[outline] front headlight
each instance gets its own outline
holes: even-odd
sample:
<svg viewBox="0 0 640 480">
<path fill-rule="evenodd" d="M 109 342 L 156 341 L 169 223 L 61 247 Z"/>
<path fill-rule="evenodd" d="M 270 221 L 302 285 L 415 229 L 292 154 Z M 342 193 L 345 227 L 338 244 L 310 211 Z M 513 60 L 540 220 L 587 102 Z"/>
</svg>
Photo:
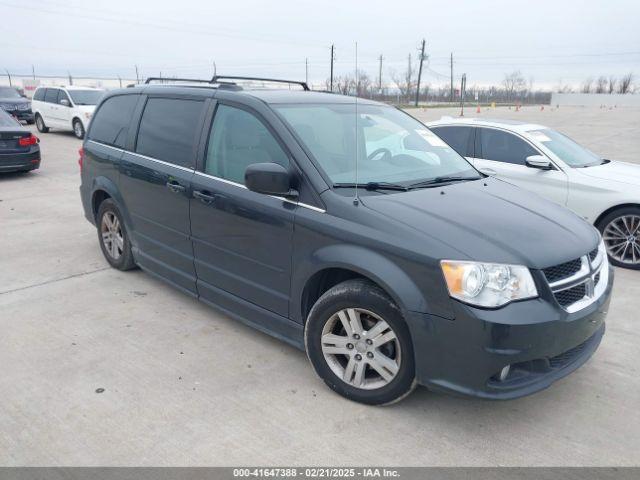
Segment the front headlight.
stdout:
<svg viewBox="0 0 640 480">
<path fill-rule="evenodd" d="M 463 261 L 441 260 L 441 266 L 451 297 L 473 305 L 484 307 L 499 307 L 505 305 L 511 301 L 537 297 L 538 293 L 529 269 L 523 266 Z"/>
</svg>

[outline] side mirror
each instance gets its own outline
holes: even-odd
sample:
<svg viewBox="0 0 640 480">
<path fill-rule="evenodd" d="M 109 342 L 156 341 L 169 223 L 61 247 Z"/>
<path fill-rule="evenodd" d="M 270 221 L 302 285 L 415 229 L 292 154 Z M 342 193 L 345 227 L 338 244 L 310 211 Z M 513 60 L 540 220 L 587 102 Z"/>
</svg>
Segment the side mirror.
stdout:
<svg viewBox="0 0 640 480">
<path fill-rule="evenodd" d="M 554 168 L 550 160 L 546 157 L 542 155 L 533 155 L 526 158 L 525 162 L 527 167 L 532 168 L 543 170 L 553 170 Z"/>
<path fill-rule="evenodd" d="M 64 106 L 70 107 L 70 103 L 68 99 L 64 98 L 62 99 L 61 99 L 59 103 Z"/>
<path fill-rule="evenodd" d="M 291 188 L 291 176 L 287 170 L 281 165 L 274 163 L 257 163 L 248 166 L 245 172 L 245 184 L 248 189 L 255 192 L 272 195 L 283 196 L 296 196 L 298 192 Z"/>
</svg>

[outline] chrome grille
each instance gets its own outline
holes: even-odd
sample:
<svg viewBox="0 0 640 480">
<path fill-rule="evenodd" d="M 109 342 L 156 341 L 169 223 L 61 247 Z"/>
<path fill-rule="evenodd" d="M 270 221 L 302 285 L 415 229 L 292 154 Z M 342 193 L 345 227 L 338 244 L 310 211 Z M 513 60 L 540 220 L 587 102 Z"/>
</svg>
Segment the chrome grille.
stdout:
<svg viewBox="0 0 640 480">
<path fill-rule="evenodd" d="M 543 271 L 548 282 L 551 283 L 561 279 L 569 277 L 573 275 L 579 271 L 581 267 L 581 259 L 577 259 L 565 263 L 544 269 Z"/>
<path fill-rule="evenodd" d="M 571 314 L 589 305 L 598 299 L 605 291 L 608 281 L 608 262 L 603 244 L 578 259 L 543 269 L 543 272 L 558 304 Z"/>
</svg>

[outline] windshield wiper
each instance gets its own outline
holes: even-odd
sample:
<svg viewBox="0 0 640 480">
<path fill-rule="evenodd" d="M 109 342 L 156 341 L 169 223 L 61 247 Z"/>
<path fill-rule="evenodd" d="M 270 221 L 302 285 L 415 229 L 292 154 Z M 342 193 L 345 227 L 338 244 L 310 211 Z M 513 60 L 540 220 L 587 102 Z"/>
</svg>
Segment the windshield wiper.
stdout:
<svg viewBox="0 0 640 480">
<path fill-rule="evenodd" d="M 432 179 L 427 180 L 415 183 L 409 185 L 409 188 L 419 188 L 435 186 L 443 184 L 461 181 L 466 181 L 477 180 L 482 177 L 450 176 L 440 176 Z"/>
<path fill-rule="evenodd" d="M 366 190 L 388 190 L 407 191 L 411 189 L 405 185 L 387 182 L 368 182 L 361 184 L 357 184 L 358 187 L 364 188 Z M 356 183 L 337 183 L 333 185 L 336 188 L 356 188 Z"/>
</svg>

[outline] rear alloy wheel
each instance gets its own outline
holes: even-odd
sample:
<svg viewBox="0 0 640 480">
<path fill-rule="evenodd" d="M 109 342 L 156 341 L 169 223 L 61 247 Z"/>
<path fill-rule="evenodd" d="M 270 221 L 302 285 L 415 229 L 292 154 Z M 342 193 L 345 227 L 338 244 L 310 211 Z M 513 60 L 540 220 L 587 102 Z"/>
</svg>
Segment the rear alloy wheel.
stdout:
<svg viewBox="0 0 640 480">
<path fill-rule="evenodd" d="M 73 131 L 75 136 L 79 139 L 83 139 L 85 135 L 85 130 L 83 125 L 81 121 L 77 119 L 73 121 Z"/>
<path fill-rule="evenodd" d="M 100 205 L 97 217 L 98 232 L 101 249 L 106 259 L 112 267 L 121 270 L 128 270 L 135 267 L 129 239 L 119 211 L 114 202 L 110 199 L 106 199 Z"/>
<path fill-rule="evenodd" d="M 601 230 L 606 249 L 611 263 L 617 266 L 634 269 L 640 269 L 640 208 L 630 207 L 615 211 L 605 217 L 601 223 Z"/>
<path fill-rule="evenodd" d="M 35 120 L 37 130 L 42 133 L 47 133 L 49 132 L 49 128 L 45 126 L 44 121 L 41 115 L 37 114 Z"/>
<path fill-rule="evenodd" d="M 356 279 L 344 282 L 333 287 L 320 297 L 310 312 L 305 331 L 305 346 L 310 360 L 316 372 L 330 388 L 349 399 L 372 405 L 382 405 L 399 401 L 411 392 L 416 385 L 412 343 L 408 329 L 398 308 L 388 295 L 373 283 L 363 279 Z"/>
</svg>

